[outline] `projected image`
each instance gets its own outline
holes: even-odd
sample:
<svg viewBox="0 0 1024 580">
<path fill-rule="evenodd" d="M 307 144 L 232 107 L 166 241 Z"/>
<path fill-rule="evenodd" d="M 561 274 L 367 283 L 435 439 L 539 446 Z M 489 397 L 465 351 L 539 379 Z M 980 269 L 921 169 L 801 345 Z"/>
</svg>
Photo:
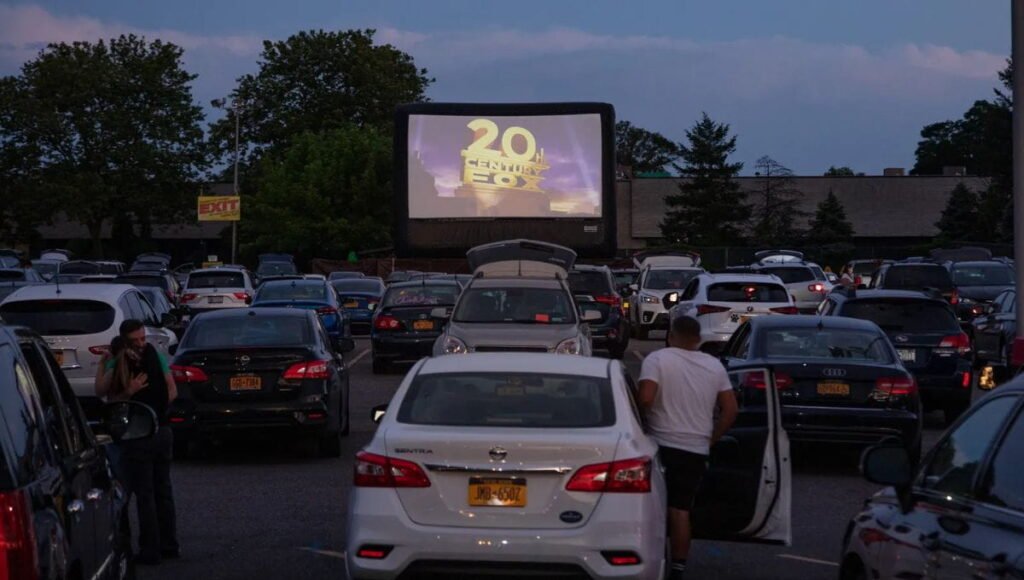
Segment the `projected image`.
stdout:
<svg viewBox="0 0 1024 580">
<path fill-rule="evenodd" d="M 409 219 L 516 217 L 551 217 L 601 218 L 602 148 L 601 116 L 597 114 L 534 116 L 458 116 L 413 114 L 409 116 L 408 139 L 408 187 Z"/>
</svg>

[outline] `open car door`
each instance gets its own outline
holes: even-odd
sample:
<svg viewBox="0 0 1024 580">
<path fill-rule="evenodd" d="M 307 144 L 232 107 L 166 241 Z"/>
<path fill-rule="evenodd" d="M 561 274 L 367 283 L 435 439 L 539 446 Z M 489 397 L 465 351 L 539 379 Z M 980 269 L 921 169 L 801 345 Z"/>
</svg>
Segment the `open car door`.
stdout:
<svg viewBox="0 0 1024 580">
<path fill-rule="evenodd" d="M 773 371 L 769 368 L 753 368 L 729 372 L 739 406 L 739 414 L 733 427 L 711 450 L 708 469 L 698 493 L 694 510 L 691 514 L 694 536 L 698 538 L 733 541 L 784 544 L 791 544 L 791 470 L 789 440 L 781 425 L 780 402 Z"/>
</svg>

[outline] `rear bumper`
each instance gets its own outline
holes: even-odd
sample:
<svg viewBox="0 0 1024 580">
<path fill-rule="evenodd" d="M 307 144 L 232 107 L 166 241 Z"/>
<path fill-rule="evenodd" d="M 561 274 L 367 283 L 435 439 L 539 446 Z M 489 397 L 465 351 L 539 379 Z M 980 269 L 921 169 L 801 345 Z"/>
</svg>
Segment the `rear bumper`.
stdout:
<svg viewBox="0 0 1024 580">
<path fill-rule="evenodd" d="M 906 445 L 915 444 L 920 439 L 922 420 L 919 414 L 911 411 L 892 409 L 836 408 L 796 405 L 787 405 L 783 403 L 783 425 L 791 441 L 808 442 L 863 444 L 874 444 L 892 436 L 899 437 Z"/>
<path fill-rule="evenodd" d="M 415 361 L 432 355 L 434 345 L 439 335 L 415 337 L 394 337 L 383 335 L 376 335 L 371 337 L 372 357 L 379 360 L 400 361 Z"/>
<path fill-rule="evenodd" d="M 614 499 L 605 494 L 584 526 L 568 529 L 507 529 L 428 526 L 416 524 L 409 519 L 394 489 L 355 488 L 350 495 L 347 536 L 347 569 L 352 579 L 385 579 L 404 578 L 418 571 L 463 569 L 473 577 L 480 573 L 504 573 L 505 577 L 657 579 L 662 569 L 665 540 L 665 507 L 656 494 L 622 494 Z M 641 558 L 641 565 L 612 567 L 601 555 L 602 550 L 633 551 Z M 373 560 L 357 557 L 359 548 L 368 545 L 392 546 L 390 553 L 383 559 Z"/>
<path fill-rule="evenodd" d="M 284 429 L 300 431 L 319 432 L 327 429 L 333 418 L 329 415 L 327 405 L 323 402 L 304 402 L 298 401 L 284 402 L 238 403 L 200 403 L 190 399 L 179 399 L 174 402 L 170 410 L 170 425 L 175 434 L 198 435 L 215 433 L 273 429 Z M 321 415 L 311 417 L 311 413 Z"/>
</svg>

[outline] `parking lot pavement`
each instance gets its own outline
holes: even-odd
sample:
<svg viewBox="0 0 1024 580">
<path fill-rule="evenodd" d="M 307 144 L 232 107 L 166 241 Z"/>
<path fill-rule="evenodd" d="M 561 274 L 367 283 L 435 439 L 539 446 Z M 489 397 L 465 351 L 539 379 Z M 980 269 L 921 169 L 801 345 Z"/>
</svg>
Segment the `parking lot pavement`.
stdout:
<svg viewBox="0 0 1024 580">
<path fill-rule="evenodd" d="M 390 375 L 372 375 L 366 339 L 357 339 L 357 349 L 347 357 L 352 365 L 352 433 L 345 441 L 341 459 L 322 459 L 300 442 L 284 441 L 268 432 L 266 439 L 222 442 L 196 458 L 175 464 L 173 471 L 183 558 L 152 568 L 140 568 L 139 577 L 144 580 L 191 578 L 228 579 L 344 579 L 343 557 L 346 502 L 352 479 L 352 456 L 370 440 L 375 425 L 370 421 L 370 408 L 389 401 L 403 376 L 400 371 Z M 793 523 L 795 540 L 792 547 L 696 542 L 691 559 L 691 577 L 707 579 L 835 578 L 841 539 L 847 520 L 877 488 L 858 476 L 856 452 L 835 453 L 833 449 L 798 448 L 794 450 Z M 625 363 L 637 377 L 643 356 L 660 346 L 660 341 L 632 342 Z M 929 416 L 924 447 L 928 450 L 942 431 L 940 416 Z"/>
</svg>

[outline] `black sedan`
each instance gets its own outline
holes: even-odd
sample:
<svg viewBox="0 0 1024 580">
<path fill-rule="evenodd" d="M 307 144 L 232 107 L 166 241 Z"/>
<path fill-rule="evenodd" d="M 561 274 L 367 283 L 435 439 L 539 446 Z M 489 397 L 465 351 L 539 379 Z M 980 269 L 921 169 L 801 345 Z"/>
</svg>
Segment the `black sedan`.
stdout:
<svg viewBox="0 0 1024 580">
<path fill-rule="evenodd" d="M 456 281 L 446 280 L 425 279 L 415 282 L 403 282 L 391 284 L 373 318 L 371 334 L 372 356 L 372 367 L 374 374 L 387 372 L 389 365 L 398 362 L 412 362 L 431 355 L 434 343 L 441 334 L 447 321 L 447 316 L 439 316 L 442 310 L 450 313 L 461 291 L 461 287 Z"/>
<path fill-rule="evenodd" d="M 729 371 L 770 368 L 774 370 L 782 404 L 783 424 L 791 440 L 840 444 L 872 444 L 896 436 L 913 456 L 919 456 L 921 448 L 921 404 L 915 380 L 900 362 L 894 349 L 884 333 L 873 323 L 859 320 L 810 316 L 754 317 L 738 329 L 724 350 L 723 360 Z M 763 388 L 763 374 L 752 372 L 745 378 L 752 383 L 747 387 Z"/>
<path fill-rule="evenodd" d="M 175 447 L 179 455 L 187 454 L 189 443 L 216 434 L 276 430 L 296 432 L 317 441 L 321 455 L 331 457 L 340 456 L 341 438 L 349 431 L 349 375 L 342 354 L 355 348 L 351 338 L 341 338 L 333 345 L 315 310 L 269 308 L 229 309 L 205 313 L 193 320 L 177 348 L 171 369 L 178 385 L 178 399 L 172 404 L 170 422 L 177 441 Z"/>
<path fill-rule="evenodd" d="M 987 306 L 982 314 L 973 320 L 971 324 L 974 343 L 974 372 L 980 372 L 987 366 L 995 367 L 997 375 L 988 379 L 998 384 L 1004 379 L 1015 374 L 1012 365 L 1012 349 L 1016 334 L 1016 290 L 1010 289 L 1002 292 Z M 982 387 L 992 387 L 991 383 Z"/>
<path fill-rule="evenodd" d="M 976 317 L 984 313 L 985 309 L 1001 292 L 1014 287 L 1014 270 L 1006 263 L 994 260 L 986 261 L 954 262 L 948 265 L 953 282 L 958 290 L 957 314 L 962 323 L 969 323 Z"/>
<path fill-rule="evenodd" d="M 844 537 L 839 578 L 844 579 L 891 578 L 1024 578 L 1024 470 L 1019 469 L 1024 457 L 1024 378 L 1002 386 L 974 405 L 944 436 L 919 466 L 901 447 L 885 445 L 867 450 L 861 462 L 865 477 L 873 483 L 892 486 L 866 500 L 863 509 L 850 520 Z"/>
</svg>

